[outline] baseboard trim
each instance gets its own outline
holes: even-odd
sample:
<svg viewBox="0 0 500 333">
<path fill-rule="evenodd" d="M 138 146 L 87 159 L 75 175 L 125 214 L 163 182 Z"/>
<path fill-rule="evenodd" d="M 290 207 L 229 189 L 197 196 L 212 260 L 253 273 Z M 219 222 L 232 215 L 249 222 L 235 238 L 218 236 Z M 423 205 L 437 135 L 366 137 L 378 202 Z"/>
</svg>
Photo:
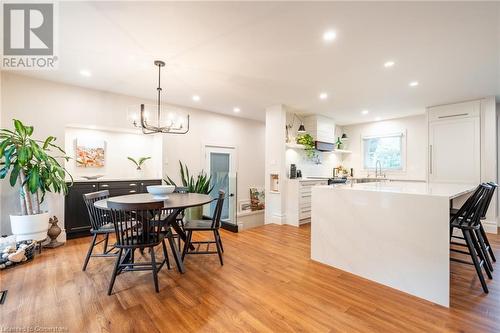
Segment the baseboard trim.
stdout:
<svg viewBox="0 0 500 333">
<path fill-rule="evenodd" d="M 482 222 L 484 228 L 487 233 L 498 234 L 498 227 L 496 221 L 490 221 L 486 220 Z"/>
</svg>

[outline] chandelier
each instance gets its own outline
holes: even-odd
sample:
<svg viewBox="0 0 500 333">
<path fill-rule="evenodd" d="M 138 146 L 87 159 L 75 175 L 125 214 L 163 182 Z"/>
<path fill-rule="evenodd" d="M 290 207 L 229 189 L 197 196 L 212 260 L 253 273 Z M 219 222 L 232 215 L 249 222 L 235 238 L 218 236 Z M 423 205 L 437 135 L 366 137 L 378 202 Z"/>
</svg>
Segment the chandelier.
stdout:
<svg viewBox="0 0 500 333">
<path fill-rule="evenodd" d="M 140 105 L 140 124 L 136 124 L 138 123 L 134 119 L 133 123 L 135 127 L 141 127 L 143 133 L 146 134 L 162 133 L 167 134 L 186 134 L 189 130 L 189 115 L 187 115 L 187 124 L 185 124 L 181 121 L 177 121 L 177 122 L 172 119 L 167 119 L 162 125 L 161 108 L 161 94 L 162 90 L 161 85 L 161 68 L 165 66 L 165 62 L 159 60 L 155 60 L 153 65 L 158 66 L 158 84 L 157 91 L 158 95 L 157 100 L 157 119 L 151 122 L 143 104 Z"/>
</svg>

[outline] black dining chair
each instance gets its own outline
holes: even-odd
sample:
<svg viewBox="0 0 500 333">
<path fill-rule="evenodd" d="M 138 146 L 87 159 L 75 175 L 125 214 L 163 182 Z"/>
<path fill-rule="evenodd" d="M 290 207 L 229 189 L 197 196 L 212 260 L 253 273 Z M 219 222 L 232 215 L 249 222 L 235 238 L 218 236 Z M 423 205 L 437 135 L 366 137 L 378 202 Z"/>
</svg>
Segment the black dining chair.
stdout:
<svg viewBox="0 0 500 333">
<path fill-rule="evenodd" d="M 167 212 L 163 207 L 164 203 L 161 201 L 157 202 L 136 204 L 108 202 L 108 208 L 110 208 L 116 239 L 115 247 L 119 250 L 108 291 L 108 295 L 111 295 L 116 276 L 125 271 L 140 271 L 151 270 L 153 273 L 153 279 L 155 287 L 155 291 L 159 293 L 158 273 L 166 262 L 169 267 L 167 250 L 165 242 L 165 237 L 171 237 L 171 232 L 169 227 L 165 228 Z M 140 250 L 144 253 L 143 249 L 149 249 L 151 260 L 150 262 L 135 262 L 134 250 Z M 161 244 L 164 258 L 161 262 L 157 262 L 155 251 L 155 247 Z"/>
<path fill-rule="evenodd" d="M 450 251 L 471 256 L 472 262 L 452 257 L 451 261 L 472 265 L 475 267 L 478 276 L 484 292 L 489 293 L 488 288 L 482 270 L 484 269 L 489 279 L 492 279 L 491 271 L 487 264 L 488 258 L 482 237 L 479 232 L 481 216 L 487 202 L 488 196 L 491 186 L 486 184 L 481 184 L 475 191 L 466 201 L 458 211 L 451 219 L 450 224 L 450 241 L 452 233 L 455 228 L 459 229 L 462 233 L 468 251 L 461 250 L 451 247 Z"/>
<path fill-rule="evenodd" d="M 85 271 L 91 257 L 113 257 L 117 256 L 114 245 L 108 248 L 109 236 L 110 234 L 114 233 L 114 226 L 108 211 L 102 210 L 94 206 L 94 202 L 109 198 L 109 190 L 104 190 L 102 191 L 94 192 L 82 195 L 88 212 L 91 225 L 90 233 L 92 234 L 92 240 L 91 242 L 85 258 L 82 270 Z M 103 242 L 103 253 L 93 253 L 95 247 Z M 104 237 L 100 241 L 96 240 L 100 234 Z"/>
<path fill-rule="evenodd" d="M 218 254 L 221 266 L 223 265 L 222 248 L 222 244 L 219 231 L 221 223 L 221 217 L 225 196 L 225 192 L 220 189 L 213 215 L 212 220 L 189 220 L 185 222 L 184 226 L 187 236 L 182 255 L 182 259 L 184 260 L 185 256 L 189 254 Z M 192 241 L 193 232 L 212 232 L 215 240 L 196 241 Z M 216 244 L 216 251 L 209 251 L 210 244 Z M 207 244 L 206 250 L 200 250 L 199 247 L 203 244 Z M 198 245 L 198 249 L 190 249 L 190 245 L 194 244 Z"/>
<path fill-rule="evenodd" d="M 479 228 L 477 232 L 480 233 L 480 238 L 478 235 L 478 239 L 482 239 L 484 242 L 484 246 L 486 250 L 486 254 L 488 255 L 487 262 L 491 271 L 493 271 L 493 267 L 490 261 L 496 262 L 496 258 L 493 250 L 486 233 L 482 223 L 486 219 L 486 215 L 490 204 L 495 192 L 498 185 L 492 182 L 485 183 L 492 188 L 489 189 L 485 200 L 486 200 L 481 216 L 479 223 Z M 450 216 L 451 218 L 458 213 L 458 209 L 453 209 L 453 207 L 450 211 Z M 456 245 L 465 247 L 467 245 L 462 242 L 452 242 Z M 463 237 L 451 234 L 451 238 L 460 239 L 464 241 Z"/>
</svg>

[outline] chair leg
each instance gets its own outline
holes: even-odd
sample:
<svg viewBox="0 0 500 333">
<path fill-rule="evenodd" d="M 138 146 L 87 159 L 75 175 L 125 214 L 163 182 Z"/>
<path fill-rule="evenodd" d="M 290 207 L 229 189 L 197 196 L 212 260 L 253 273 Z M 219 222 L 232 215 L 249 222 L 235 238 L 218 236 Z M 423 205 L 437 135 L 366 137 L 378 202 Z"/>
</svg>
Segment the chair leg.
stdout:
<svg viewBox="0 0 500 333">
<path fill-rule="evenodd" d="M 97 234 L 94 234 L 89 248 L 85 259 L 84 261 L 84 265 L 83 266 L 82 271 L 85 271 L 87 267 L 88 263 L 92 253 L 95 246 L 96 238 L 97 238 Z"/>
<path fill-rule="evenodd" d="M 183 250 L 181 259 L 184 261 L 184 259 L 187 253 L 188 253 L 189 247 L 191 244 L 192 231 L 188 231 L 186 237 L 186 241 L 185 241 Z"/>
<path fill-rule="evenodd" d="M 155 252 L 153 247 L 150 247 L 151 260 L 153 276 L 154 283 L 156 292 L 159 293 L 158 277 L 157 272 L 157 268 L 155 256 Z"/>
<path fill-rule="evenodd" d="M 106 254 L 108 245 L 109 237 L 109 233 L 106 233 L 104 240 L 103 249 L 103 254 Z"/>
<path fill-rule="evenodd" d="M 110 283 L 108 290 L 108 295 L 111 295 L 112 291 L 115 281 L 118 270 L 118 269 L 120 265 L 123 249 L 121 247 L 119 250 L 118 257 L 117 255 L 115 266 L 112 275 Z"/>
<path fill-rule="evenodd" d="M 473 261 L 476 271 L 481 283 L 484 292 L 488 294 L 488 288 L 483 275 L 482 272 L 480 263 L 478 259 L 474 248 L 469 230 L 462 230 L 465 240 Z"/>
<path fill-rule="evenodd" d="M 484 241 L 488 248 L 488 252 L 492 261 L 495 262 L 496 262 L 496 258 L 493 251 L 492 247 L 489 242 L 488 238 L 482 225 L 481 223 L 479 232 L 480 232 L 484 240 Z"/>
<path fill-rule="evenodd" d="M 477 230 L 477 232 L 475 232 L 475 237 L 477 237 L 478 244 L 480 245 L 484 259 L 485 263 L 486 263 L 489 270 L 491 273 L 494 270 L 491 262 L 490 259 L 485 241 L 481 234 L 480 230 Z"/>
<path fill-rule="evenodd" d="M 489 279 L 492 279 L 492 275 L 489 266 L 487 259 L 489 259 L 483 251 L 483 250 L 477 239 L 474 231 L 473 231 L 469 233 L 469 234 L 477 254 L 479 258 L 483 263 L 483 267 Z"/>
<path fill-rule="evenodd" d="M 224 250 L 221 238 L 219 231 L 220 230 L 216 230 L 216 231 L 218 238 L 221 249 L 224 254 Z"/>
<path fill-rule="evenodd" d="M 165 260 L 167 265 L 167 269 L 170 270 L 171 268 L 168 253 L 165 242 L 164 238 L 162 241 L 162 246 L 164 257 Z"/>
<path fill-rule="evenodd" d="M 217 249 L 218 257 L 219 255 L 220 264 L 223 265 L 222 250 L 221 251 L 220 239 L 218 238 L 217 231 L 215 230 L 213 231 L 216 245 Z"/>
</svg>

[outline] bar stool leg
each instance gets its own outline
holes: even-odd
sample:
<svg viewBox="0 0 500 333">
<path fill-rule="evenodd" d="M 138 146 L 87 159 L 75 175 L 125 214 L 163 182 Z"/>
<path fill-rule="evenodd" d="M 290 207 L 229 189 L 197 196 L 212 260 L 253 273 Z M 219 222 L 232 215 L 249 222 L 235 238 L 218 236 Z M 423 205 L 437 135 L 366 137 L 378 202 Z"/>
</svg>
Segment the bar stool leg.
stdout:
<svg viewBox="0 0 500 333">
<path fill-rule="evenodd" d="M 481 269 L 481 265 L 476 254 L 471 235 L 469 230 L 462 230 L 467 245 L 478 276 L 480 280 L 483 290 L 485 293 L 489 293 L 489 291 L 485 280 Z"/>
</svg>

